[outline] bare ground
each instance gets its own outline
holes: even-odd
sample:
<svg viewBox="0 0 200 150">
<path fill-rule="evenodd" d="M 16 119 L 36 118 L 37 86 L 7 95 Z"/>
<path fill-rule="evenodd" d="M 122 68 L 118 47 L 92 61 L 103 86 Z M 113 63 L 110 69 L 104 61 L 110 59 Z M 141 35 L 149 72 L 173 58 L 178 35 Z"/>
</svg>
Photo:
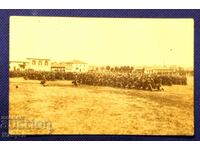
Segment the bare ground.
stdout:
<svg viewBox="0 0 200 150">
<path fill-rule="evenodd" d="M 140 135 L 193 135 L 194 131 L 193 91 L 193 78 L 189 78 L 189 85 L 185 86 L 175 85 L 171 87 L 164 87 L 165 91 L 159 92 L 154 92 L 106 87 L 88 86 L 82 85 L 79 87 L 75 87 L 70 84 L 70 81 L 54 81 L 48 82 L 48 86 L 44 87 L 39 84 L 39 81 L 29 80 L 24 80 L 21 78 L 10 78 L 9 107 L 9 114 L 10 118 L 14 117 L 18 117 L 17 121 L 10 120 L 9 133 L 12 134 L 117 134 Z M 17 84 L 19 88 L 15 88 Z M 19 117 L 23 118 L 20 121 Z"/>
</svg>

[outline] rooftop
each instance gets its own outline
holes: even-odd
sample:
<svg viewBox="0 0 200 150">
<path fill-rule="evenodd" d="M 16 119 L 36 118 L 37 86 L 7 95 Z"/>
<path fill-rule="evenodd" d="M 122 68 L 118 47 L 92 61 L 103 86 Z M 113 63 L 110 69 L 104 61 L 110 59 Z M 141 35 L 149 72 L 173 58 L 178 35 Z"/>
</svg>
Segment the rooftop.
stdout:
<svg viewBox="0 0 200 150">
<path fill-rule="evenodd" d="M 65 65 L 62 63 L 52 63 L 51 66 L 53 68 L 65 68 Z"/>
<path fill-rule="evenodd" d="M 31 60 L 29 59 L 34 60 L 32 59 L 36 60 L 49 60 L 51 59 L 41 58 L 28 58 L 26 59 Z"/>
<path fill-rule="evenodd" d="M 71 61 L 65 63 L 67 64 L 86 64 L 88 63 L 78 60 L 75 60 Z"/>
</svg>

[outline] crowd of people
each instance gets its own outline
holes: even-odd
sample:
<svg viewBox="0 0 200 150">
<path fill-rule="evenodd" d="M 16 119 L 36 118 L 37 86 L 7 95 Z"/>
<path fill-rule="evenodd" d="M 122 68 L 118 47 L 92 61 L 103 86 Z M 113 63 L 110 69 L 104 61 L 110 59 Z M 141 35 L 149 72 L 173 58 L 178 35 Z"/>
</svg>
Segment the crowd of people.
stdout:
<svg viewBox="0 0 200 150">
<path fill-rule="evenodd" d="M 41 80 L 41 83 L 45 84 L 46 81 L 65 80 L 72 80 L 72 83 L 77 86 L 80 84 L 98 86 L 104 86 L 115 87 L 133 89 L 150 90 L 148 91 L 159 90 L 163 90 L 162 85 L 172 86 L 173 84 L 178 85 L 187 85 L 187 78 L 186 76 L 174 75 L 163 75 L 153 74 L 137 73 L 131 72 L 133 73 L 128 73 L 106 72 L 91 72 L 83 73 L 61 72 L 48 72 L 26 71 L 10 71 L 9 74 L 10 77 L 22 77 L 27 80 L 29 79 L 34 80 Z"/>
</svg>

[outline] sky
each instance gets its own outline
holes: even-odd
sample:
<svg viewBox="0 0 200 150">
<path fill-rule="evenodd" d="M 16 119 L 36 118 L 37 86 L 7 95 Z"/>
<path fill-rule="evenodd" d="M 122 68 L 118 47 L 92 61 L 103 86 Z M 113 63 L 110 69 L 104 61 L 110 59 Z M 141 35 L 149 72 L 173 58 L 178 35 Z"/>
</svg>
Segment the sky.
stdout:
<svg viewBox="0 0 200 150">
<path fill-rule="evenodd" d="M 161 65 L 176 65 L 184 67 L 193 67 L 194 51 L 194 23 L 193 19 L 167 19 L 135 18 L 91 18 L 69 17 L 42 17 L 10 16 L 10 41 L 9 46 L 10 60 L 23 60 L 28 57 L 47 58 L 51 59 L 53 61 L 67 61 L 75 59 L 84 61 L 90 64 L 101 65 Z"/>
</svg>

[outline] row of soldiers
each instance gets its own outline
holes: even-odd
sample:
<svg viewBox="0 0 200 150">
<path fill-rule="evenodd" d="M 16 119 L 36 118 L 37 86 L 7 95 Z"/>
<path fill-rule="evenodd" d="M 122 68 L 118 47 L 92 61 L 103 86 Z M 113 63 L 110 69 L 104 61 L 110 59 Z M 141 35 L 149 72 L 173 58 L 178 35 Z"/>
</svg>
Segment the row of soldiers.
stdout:
<svg viewBox="0 0 200 150">
<path fill-rule="evenodd" d="M 81 84 L 91 85 L 96 86 L 94 85 L 101 86 L 106 86 L 122 88 L 133 89 L 152 90 L 150 91 L 157 90 L 161 90 L 161 80 L 158 79 L 148 75 L 143 74 L 139 74 L 135 75 L 128 73 L 111 73 L 107 74 L 95 73 L 97 74 L 92 73 L 90 74 L 80 74 L 80 75 L 76 77 L 76 81 Z"/>
<path fill-rule="evenodd" d="M 47 72 L 43 71 L 45 72 L 39 71 L 10 71 L 9 73 L 9 77 L 22 77 L 26 80 L 43 80 L 45 77 L 45 80 L 49 81 L 62 80 L 74 80 L 76 76 L 76 74 L 71 72 L 66 73 L 62 72 Z"/>
<path fill-rule="evenodd" d="M 182 85 L 186 85 L 187 83 L 187 78 L 184 76 L 172 76 L 152 74 L 138 73 L 92 73 L 88 73 L 86 74 L 81 74 L 77 75 L 75 80 L 76 82 L 77 83 L 89 85 L 106 86 L 116 87 L 123 88 L 134 89 L 151 90 L 149 91 L 158 90 L 162 90 L 164 89 L 160 87 L 163 85 L 172 86 L 173 84 Z"/>
<path fill-rule="evenodd" d="M 117 73 L 109 72 L 105 73 L 97 72 L 77 73 L 67 72 L 48 72 L 26 71 L 23 72 L 21 71 L 13 71 L 8 75 L 11 77 L 24 77 L 24 79 L 38 80 L 42 80 L 44 84 L 46 82 L 44 81 L 65 80 L 73 80 L 73 84 L 76 85 L 81 84 L 97 86 L 106 86 L 123 88 L 134 89 L 151 90 L 149 91 L 158 90 L 162 90 L 161 86 L 164 85 L 171 86 L 174 84 L 181 85 L 185 85 L 187 84 L 187 80 L 186 76 L 182 76 L 162 75 L 153 74 L 137 73 Z"/>
</svg>

